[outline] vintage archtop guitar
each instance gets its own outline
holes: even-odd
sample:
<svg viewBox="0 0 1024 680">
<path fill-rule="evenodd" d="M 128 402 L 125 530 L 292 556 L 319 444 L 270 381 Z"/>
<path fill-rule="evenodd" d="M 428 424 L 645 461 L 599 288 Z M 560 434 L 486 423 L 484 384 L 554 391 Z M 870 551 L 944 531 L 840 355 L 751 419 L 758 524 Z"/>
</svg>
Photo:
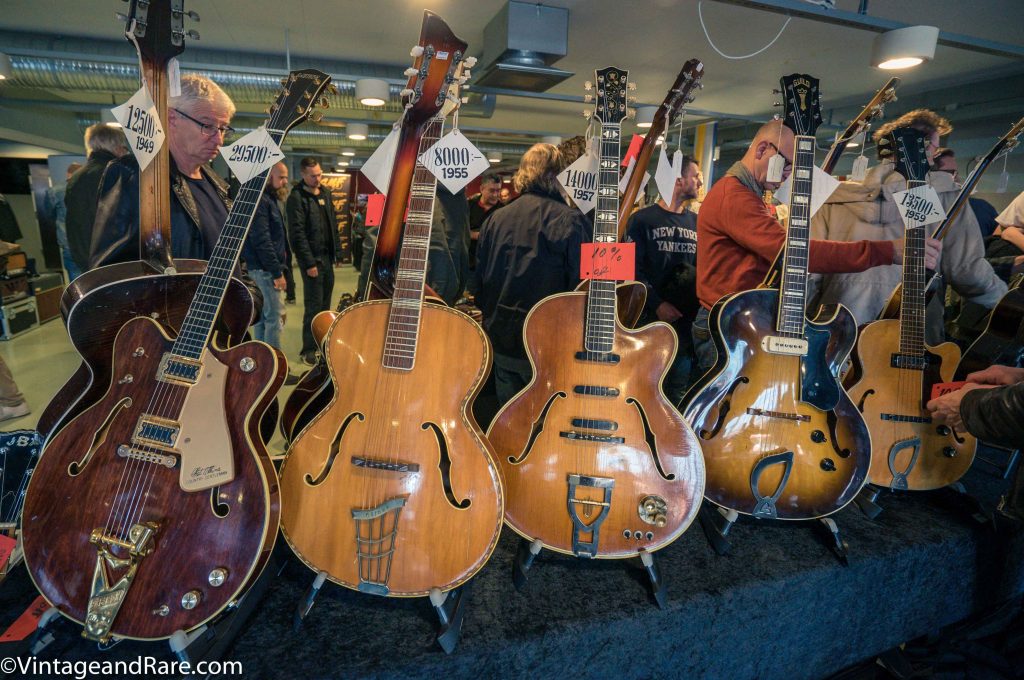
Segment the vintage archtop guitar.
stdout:
<svg viewBox="0 0 1024 680">
<path fill-rule="evenodd" d="M 535 375 L 529 385 L 499 411 L 487 432 L 504 472 L 508 494 L 506 521 L 516 533 L 551 550 L 587 558 L 629 558 L 664 547 L 680 536 L 697 514 L 704 483 L 704 464 L 696 437 L 660 389 L 677 347 L 676 334 L 668 324 L 657 322 L 636 330 L 624 328 L 616 313 L 615 281 L 591 279 L 588 290 L 556 294 L 543 299 L 528 314 L 522 334 Z M 612 248 L 617 241 L 621 120 L 626 116 L 627 71 L 611 67 L 596 71 L 596 118 L 600 123 L 601 155 L 593 240 Z"/>
<path fill-rule="evenodd" d="M 49 439 L 28 487 L 23 514 L 24 556 L 30 575 L 43 596 L 64 615 L 83 624 L 85 637 L 103 642 L 116 638 L 158 639 L 193 629 L 214 617 L 243 594 L 265 565 L 276 538 L 279 514 L 277 477 L 258 432 L 258 419 L 283 383 L 287 365 L 279 351 L 261 342 L 247 342 L 225 350 L 212 343 L 214 321 L 222 305 L 269 171 L 265 170 L 241 186 L 179 333 L 173 337 L 151 317 L 136 318 L 123 325 L 113 345 L 112 376 L 104 396 Z M 291 72 L 265 129 L 278 145 L 290 128 L 304 120 L 329 84 L 329 76 L 313 69 Z M 264 153 L 265 146 L 253 147 L 253 154 Z"/>
<path fill-rule="evenodd" d="M 692 389 L 684 414 L 701 439 L 707 467 L 706 499 L 725 509 L 759 518 L 797 520 L 827 516 L 851 502 L 866 482 L 872 442 L 862 417 L 835 377 L 856 340 L 856 323 L 850 311 L 839 304 L 813 321 L 805 316 L 812 183 L 816 129 L 820 121 L 817 78 L 796 74 L 782 78 L 786 112 L 783 121 L 796 132 L 789 225 L 784 246 L 780 287 L 749 290 L 723 298 L 710 310 L 709 327 L 718 354 L 715 365 Z"/>
<path fill-rule="evenodd" d="M 420 596 L 446 592 L 466 582 L 486 563 L 498 540 L 504 508 L 500 471 L 470 409 L 491 364 L 490 346 L 481 328 L 467 316 L 449 307 L 422 304 L 434 195 L 434 179 L 416 159 L 441 134 L 436 119 L 467 47 L 438 16 L 426 11 L 405 113 L 401 121 L 397 155 L 387 194 L 381 232 L 395 237 L 378 240 L 377 251 L 382 261 L 396 256 L 401 229 L 392 226 L 406 220 L 392 299 L 362 302 L 341 311 L 323 344 L 331 379 L 338 388 L 330 404 L 297 435 L 281 468 L 283 505 L 282 534 L 304 564 L 340 585 L 366 593 L 387 596 Z"/>
<path fill-rule="evenodd" d="M 896 490 L 930 490 L 956 482 L 969 468 L 974 458 L 977 441 L 973 436 L 954 427 L 935 424 L 925 406 L 930 399 L 933 384 L 951 381 L 960 358 L 960 350 L 953 342 L 946 342 L 934 347 L 925 344 L 925 224 L 911 220 L 906 229 L 903 262 L 903 295 L 899 318 L 874 321 L 861 328 L 854 354 L 854 367 L 848 379 L 848 393 L 863 415 L 871 433 L 874 453 L 869 475 L 872 484 Z M 924 185 L 928 169 L 924 134 L 910 127 L 894 131 L 879 141 L 879 155 L 894 160 L 896 170 L 907 180 L 908 189 Z"/>
</svg>

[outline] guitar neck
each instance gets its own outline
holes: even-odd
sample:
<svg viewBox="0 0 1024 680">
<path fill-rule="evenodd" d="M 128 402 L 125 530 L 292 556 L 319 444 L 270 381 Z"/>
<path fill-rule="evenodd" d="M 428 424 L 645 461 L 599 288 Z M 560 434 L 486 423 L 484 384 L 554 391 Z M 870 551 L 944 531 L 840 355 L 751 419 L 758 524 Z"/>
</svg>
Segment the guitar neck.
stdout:
<svg viewBox="0 0 1024 680">
<path fill-rule="evenodd" d="M 601 148 L 594 230 L 594 243 L 615 243 L 618 239 L 618 223 L 619 201 L 618 188 L 620 157 L 621 124 L 601 123 Z M 612 351 L 615 330 L 616 308 L 615 281 L 592 279 L 588 288 L 587 315 L 585 326 L 585 348 L 592 352 L 606 353 Z M 635 166 L 633 171 L 643 173 L 639 166 Z"/>
<path fill-rule="evenodd" d="M 411 370 L 414 364 L 419 332 L 437 180 L 422 164 L 417 161 L 413 172 L 400 254 L 393 292 L 382 362 L 385 367 Z M 417 156 L 437 142 L 441 137 L 444 119 L 443 115 L 438 115 L 428 123 L 419 141 Z"/>
<path fill-rule="evenodd" d="M 795 139 L 791 196 L 789 205 L 790 215 L 783 260 L 781 285 L 776 329 L 781 336 L 803 337 L 806 319 L 805 315 L 811 208 L 811 199 L 813 180 L 815 140 L 813 136 L 797 135 Z"/>
<path fill-rule="evenodd" d="M 155 156 L 140 175 L 139 188 L 140 260 L 147 262 L 162 272 L 173 265 L 171 254 L 170 183 L 170 156 L 167 136 Z M 158 113 L 160 126 L 167 132 L 168 116 L 168 85 L 165 64 L 143 59 L 143 82 L 147 84 Z"/>
<path fill-rule="evenodd" d="M 923 357 L 925 351 L 925 316 L 926 302 L 925 229 L 923 225 L 910 224 L 905 231 L 902 283 L 902 296 L 900 310 L 900 354 Z M 909 181 L 908 190 L 927 184 L 922 181 Z"/>
</svg>

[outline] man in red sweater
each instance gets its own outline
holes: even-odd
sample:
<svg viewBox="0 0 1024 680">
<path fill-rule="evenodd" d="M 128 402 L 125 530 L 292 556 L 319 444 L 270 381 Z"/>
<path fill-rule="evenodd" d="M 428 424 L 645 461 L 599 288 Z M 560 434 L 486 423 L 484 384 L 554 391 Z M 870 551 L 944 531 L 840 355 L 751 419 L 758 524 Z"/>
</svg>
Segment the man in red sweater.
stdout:
<svg viewBox="0 0 1024 680">
<path fill-rule="evenodd" d="M 715 351 L 708 329 L 708 310 L 722 297 L 754 288 L 761 284 L 771 265 L 785 242 L 786 230 L 772 215 L 762 199 L 765 190 L 778 188 L 778 183 L 766 182 L 770 158 L 781 154 L 785 163 L 782 180 L 790 175 L 794 142 L 794 133 L 779 120 L 762 125 L 742 159 L 733 165 L 708 193 L 699 210 L 697 222 L 697 293 L 701 306 L 692 329 L 698 367 L 705 372 L 714 364 Z M 904 243 L 901 239 L 893 241 L 866 241 L 847 242 L 812 240 L 809 249 L 809 269 L 811 273 L 841 273 L 860 272 L 879 265 L 901 264 Z M 926 243 L 926 263 L 930 270 L 936 267 L 941 247 L 940 241 L 928 239 Z"/>
</svg>

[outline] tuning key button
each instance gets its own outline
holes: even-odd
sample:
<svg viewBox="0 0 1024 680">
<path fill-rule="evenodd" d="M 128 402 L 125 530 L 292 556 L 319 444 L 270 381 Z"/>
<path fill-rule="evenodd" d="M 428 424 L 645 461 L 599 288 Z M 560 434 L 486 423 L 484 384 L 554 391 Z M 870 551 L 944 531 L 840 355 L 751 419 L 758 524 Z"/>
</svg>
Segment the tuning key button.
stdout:
<svg viewBox="0 0 1024 680">
<path fill-rule="evenodd" d="M 415 67 L 409 67 L 403 72 L 406 77 L 411 77 L 416 75 L 420 72 Z"/>
<path fill-rule="evenodd" d="M 826 441 L 826 437 L 824 433 L 820 430 L 813 430 L 810 436 L 812 442 L 817 443 L 823 443 Z"/>
<path fill-rule="evenodd" d="M 412 48 L 410 52 L 410 56 L 414 57 L 414 58 L 422 56 L 424 52 L 424 47 L 417 45 Z"/>
<path fill-rule="evenodd" d="M 943 455 L 949 458 L 953 458 L 958 454 L 955 448 L 951 446 L 947 446 L 942 449 Z"/>
<path fill-rule="evenodd" d="M 836 470 L 835 464 L 833 460 L 829 458 L 825 458 L 821 461 L 820 465 L 822 469 L 827 472 L 832 472 Z"/>
<path fill-rule="evenodd" d="M 479 60 L 475 57 L 470 56 L 465 59 L 464 63 L 467 68 L 473 68 Z"/>
<path fill-rule="evenodd" d="M 594 88 L 593 87 L 593 83 L 591 81 L 587 80 L 584 84 L 584 88 L 587 92 Z"/>
</svg>

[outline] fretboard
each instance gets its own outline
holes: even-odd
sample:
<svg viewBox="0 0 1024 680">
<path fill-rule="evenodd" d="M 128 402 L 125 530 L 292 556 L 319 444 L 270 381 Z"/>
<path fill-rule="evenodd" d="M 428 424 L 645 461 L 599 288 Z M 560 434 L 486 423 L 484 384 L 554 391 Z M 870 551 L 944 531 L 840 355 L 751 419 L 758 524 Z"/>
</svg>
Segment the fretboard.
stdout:
<svg viewBox="0 0 1024 680">
<path fill-rule="evenodd" d="M 382 362 L 385 367 L 411 371 L 415 361 L 424 291 L 437 180 L 417 159 L 412 179 L 409 202 L 389 316 Z M 439 140 L 443 128 L 444 116 L 439 114 L 428 123 L 420 140 L 417 158 Z"/>
<path fill-rule="evenodd" d="M 617 243 L 618 230 L 620 146 L 621 128 L 620 124 L 601 123 L 601 151 L 594 228 L 594 243 Z M 615 281 L 591 279 L 589 283 L 585 329 L 585 348 L 592 352 L 607 353 L 612 351 L 615 332 L 616 306 Z M 644 173 L 644 168 L 634 167 L 633 172 Z"/>
<path fill-rule="evenodd" d="M 211 255 L 206 271 L 203 275 L 174 344 L 172 352 L 177 355 L 199 360 L 206 347 L 213 329 L 213 325 L 237 262 L 269 174 L 268 169 L 244 183 L 241 187 Z M 268 132 L 277 145 L 284 139 L 285 132 L 268 127 Z"/>
<path fill-rule="evenodd" d="M 811 208 L 810 205 L 813 181 L 815 137 L 799 135 L 795 138 L 789 223 L 786 241 L 776 329 L 781 336 L 802 337 L 804 332 Z"/>
<path fill-rule="evenodd" d="M 925 251 L 926 229 L 922 224 L 912 222 L 906 226 L 904 246 L 903 265 L 902 296 L 900 310 L 900 353 L 915 356 L 924 356 L 925 344 L 926 276 Z M 907 189 L 923 186 L 926 182 L 910 181 Z"/>
</svg>

